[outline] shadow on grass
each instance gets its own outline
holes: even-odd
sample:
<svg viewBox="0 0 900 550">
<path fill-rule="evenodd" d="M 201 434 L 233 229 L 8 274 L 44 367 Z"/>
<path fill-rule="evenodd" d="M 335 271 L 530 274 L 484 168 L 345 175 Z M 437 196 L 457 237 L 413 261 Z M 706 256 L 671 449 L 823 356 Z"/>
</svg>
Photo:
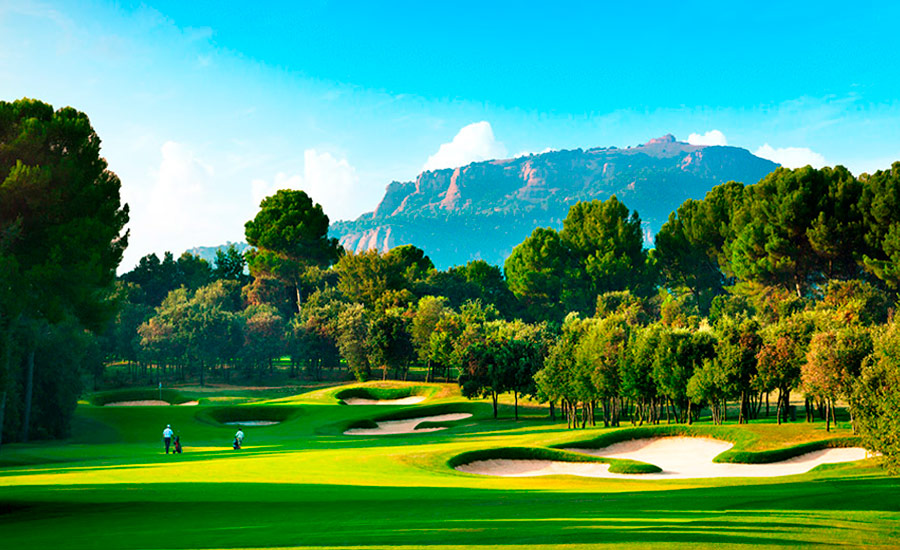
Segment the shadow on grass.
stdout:
<svg viewBox="0 0 900 550">
<path fill-rule="evenodd" d="M 896 536 L 899 481 L 889 478 L 854 479 L 614 494 L 514 491 L 426 487 L 368 487 L 327 485 L 233 484 L 203 483 L 199 484 L 93 485 L 62 488 L 12 487 L 0 494 L 0 534 L 11 547 L 34 547 L 199 548 L 212 547 L 412 545 L 418 547 L 481 544 L 507 545 L 632 543 L 638 546 L 666 542 L 687 542 L 704 545 L 797 545 L 871 542 L 889 546 Z M 159 537 L 159 525 L 164 525 L 166 537 Z"/>
</svg>

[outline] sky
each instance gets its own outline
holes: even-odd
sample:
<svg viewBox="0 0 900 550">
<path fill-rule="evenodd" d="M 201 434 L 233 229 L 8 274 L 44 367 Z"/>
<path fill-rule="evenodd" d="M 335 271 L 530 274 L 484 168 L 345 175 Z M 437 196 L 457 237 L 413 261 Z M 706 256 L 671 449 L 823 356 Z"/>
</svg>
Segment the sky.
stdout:
<svg viewBox="0 0 900 550">
<path fill-rule="evenodd" d="M 243 240 L 244 223 L 255 215 L 260 200 L 280 188 L 305 189 L 332 220 L 352 219 L 375 208 L 389 182 L 412 180 L 422 171 L 547 150 L 636 145 L 668 133 L 690 143 L 739 146 L 789 167 L 844 165 L 856 174 L 887 168 L 900 157 L 900 50 L 895 38 L 900 2 L 641 2 L 467 2 L 205 2 L 139 2 L 0 0 L 0 101 L 28 97 L 85 111 L 103 143 L 102 153 L 122 182 L 122 194 L 131 211 L 129 246 L 119 271 L 128 271 L 143 255 Z"/>
</svg>

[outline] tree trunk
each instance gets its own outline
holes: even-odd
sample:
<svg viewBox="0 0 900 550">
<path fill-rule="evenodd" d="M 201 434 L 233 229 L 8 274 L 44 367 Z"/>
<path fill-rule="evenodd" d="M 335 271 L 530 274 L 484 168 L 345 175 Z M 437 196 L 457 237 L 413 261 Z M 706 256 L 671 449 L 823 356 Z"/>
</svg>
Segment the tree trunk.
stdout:
<svg viewBox="0 0 900 550">
<path fill-rule="evenodd" d="M 23 442 L 27 442 L 29 439 L 31 410 L 32 405 L 33 387 L 34 359 L 35 351 L 32 344 L 27 355 L 26 372 L 25 402 L 21 438 Z"/>
<path fill-rule="evenodd" d="M 777 423 L 779 426 L 782 422 L 782 410 L 784 401 L 783 396 L 783 389 L 780 389 L 777 404 L 776 414 L 777 418 Z"/>
<path fill-rule="evenodd" d="M 551 401 L 549 401 L 549 411 L 550 419 L 551 421 L 555 421 L 555 416 L 554 403 L 551 399 Z"/>
<path fill-rule="evenodd" d="M 494 419 L 497 419 L 498 415 L 498 396 L 497 392 L 493 391 L 492 391 L 493 415 Z"/>
<path fill-rule="evenodd" d="M 831 417 L 830 412 L 831 402 L 830 400 L 826 400 L 826 405 L 825 403 L 826 411 L 825 415 L 826 417 L 826 432 L 830 432 L 831 422 Z"/>
<path fill-rule="evenodd" d="M 514 416 L 516 421 L 518 421 L 518 392 L 514 390 L 514 397 L 515 401 L 514 410 Z"/>
</svg>

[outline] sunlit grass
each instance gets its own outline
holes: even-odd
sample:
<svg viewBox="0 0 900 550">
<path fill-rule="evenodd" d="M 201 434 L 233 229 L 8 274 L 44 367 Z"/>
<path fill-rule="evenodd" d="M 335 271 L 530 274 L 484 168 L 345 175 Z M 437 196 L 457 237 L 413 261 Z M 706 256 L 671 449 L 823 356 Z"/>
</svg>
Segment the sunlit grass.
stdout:
<svg viewBox="0 0 900 550">
<path fill-rule="evenodd" d="M 544 409 L 527 409 L 517 423 L 508 404 L 501 408 L 501 418 L 493 420 L 490 403 L 464 400 L 453 385 L 428 385 L 428 400 L 416 406 L 342 406 L 334 396 L 341 388 L 322 388 L 294 396 L 231 404 L 225 394 L 194 407 L 79 407 L 72 441 L 6 445 L 0 452 L 0 535 L 10 548 L 113 548 L 412 547 L 573 548 L 601 544 L 605 547 L 757 546 L 780 547 L 841 542 L 853 546 L 872 544 L 890 547 L 900 536 L 900 483 L 884 475 L 874 460 L 819 467 L 806 474 L 781 478 L 665 480 L 593 479 L 559 476 L 532 478 L 497 478 L 461 473 L 447 464 L 462 453 L 500 447 L 545 448 L 603 436 L 614 429 L 565 430 L 564 421 L 550 422 Z M 826 434 L 823 423 L 790 423 L 780 426 L 768 419 L 745 426 L 698 424 L 696 430 L 739 443 L 742 450 L 761 451 L 852 435 L 846 424 Z M 346 425 L 362 420 L 414 415 L 448 407 L 472 413 L 474 417 L 451 424 L 448 430 L 406 435 L 350 437 L 341 434 Z M 230 447 L 236 427 L 220 423 L 238 412 L 259 413 L 266 407 L 279 411 L 279 425 L 245 428 L 245 447 L 237 452 Z M 160 431 L 170 423 L 183 440 L 184 455 L 164 455 Z"/>
</svg>

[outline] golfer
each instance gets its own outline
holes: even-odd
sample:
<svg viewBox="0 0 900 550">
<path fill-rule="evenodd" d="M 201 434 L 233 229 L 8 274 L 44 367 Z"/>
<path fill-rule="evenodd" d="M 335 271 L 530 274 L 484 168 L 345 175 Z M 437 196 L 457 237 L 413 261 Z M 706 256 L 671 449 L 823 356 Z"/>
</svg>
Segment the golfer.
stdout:
<svg viewBox="0 0 900 550">
<path fill-rule="evenodd" d="M 173 432 L 170 425 L 167 425 L 163 432 L 163 436 L 165 447 L 165 451 L 167 455 L 169 452 L 171 440 L 172 440 Z"/>
<path fill-rule="evenodd" d="M 244 436 L 243 430 L 239 428 L 235 435 L 235 438 L 239 445 L 240 446 L 242 445 Z"/>
</svg>

